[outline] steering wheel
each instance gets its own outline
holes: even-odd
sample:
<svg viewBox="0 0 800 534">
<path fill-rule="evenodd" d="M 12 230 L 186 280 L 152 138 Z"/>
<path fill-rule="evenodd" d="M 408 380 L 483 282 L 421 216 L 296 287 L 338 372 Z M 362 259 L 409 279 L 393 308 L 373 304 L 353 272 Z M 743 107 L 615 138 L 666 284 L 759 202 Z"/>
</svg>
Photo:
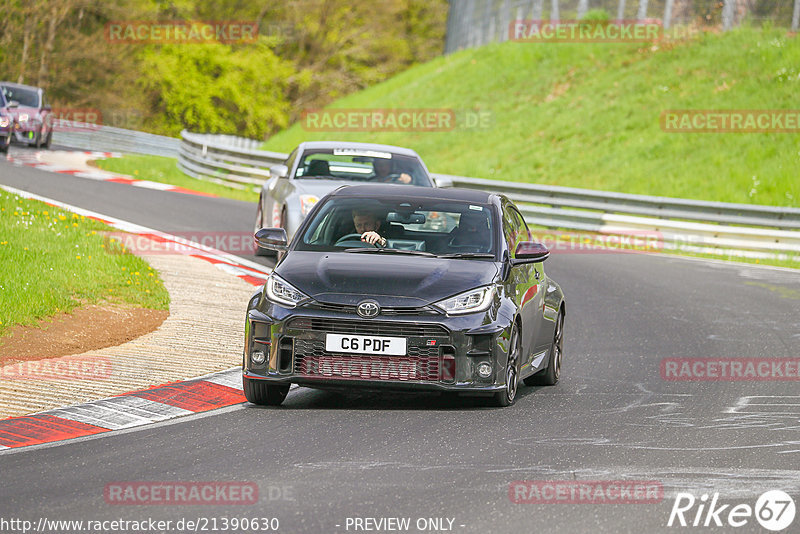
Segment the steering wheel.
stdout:
<svg viewBox="0 0 800 534">
<path fill-rule="evenodd" d="M 357 233 L 350 233 L 352 234 L 347 234 L 341 237 L 336 241 L 335 246 L 363 247 L 373 246 L 375 248 L 379 248 L 379 245 L 376 243 L 371 245 L 366 242 L 361 240 L 361 234 Z"/>
</svg>

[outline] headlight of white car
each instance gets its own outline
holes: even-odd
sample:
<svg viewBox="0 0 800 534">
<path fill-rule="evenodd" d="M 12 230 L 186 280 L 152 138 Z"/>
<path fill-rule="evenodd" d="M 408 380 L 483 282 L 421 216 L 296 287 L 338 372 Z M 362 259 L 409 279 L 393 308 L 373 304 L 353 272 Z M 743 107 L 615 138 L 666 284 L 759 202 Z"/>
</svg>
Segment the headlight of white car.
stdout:
<svg viewBox="0 0 800 534">
<path fill-rule="evenodd" d="M 8 118 L 6 117 L 0 117 L 0 127 L 5 128 L 9 126 L 10 122 Z"/>
<path fill-rule="evenodd" d="M 449 298 L 440 301 L 434 304 L 445 310 L 448 315 L 457 315 L 482 311 L 487 310 L 492 303 L 495 291 L 493 286 L 489 286 L 471 290 Z"/>
<path fill-rule="evenodd" d="M 19 122 L 27 122 L 29 118 L 29 115 L 27 114 L 20 114 L 19 117 Z"/>
<path fill-rule="evenodd" d="M 301 209 L 301 213 L 304 218 L 319 200 L 319 199 L 316 195 L 300 195 Z"/>
<path fill-rule="evenodd" d="M 281 278 L 273 273 L 269 277 L 266 285 L 267 295 L 270 300 L 287 307 L 293 307 L 299 302 L 309 297 Z"/>
</svg>

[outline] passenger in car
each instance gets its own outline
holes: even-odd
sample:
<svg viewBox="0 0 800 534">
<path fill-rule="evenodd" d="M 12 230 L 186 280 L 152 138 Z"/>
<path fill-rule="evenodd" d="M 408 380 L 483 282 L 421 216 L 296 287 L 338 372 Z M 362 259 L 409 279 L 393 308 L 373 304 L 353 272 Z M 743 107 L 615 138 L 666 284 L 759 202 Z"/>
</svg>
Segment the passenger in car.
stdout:
<svg viewBox="0 0 800 534">
<path fill-rule="evenodd" d="M 491 243 L 491 236 L 487 217 L 483 213 L 477 212 L 468 212 L 461 214 L 458 224 L 450 233 L 449 245 L 458 247 L 465 246 L 477 247 L 484 251 L 488 251 Z"/>
</svg>

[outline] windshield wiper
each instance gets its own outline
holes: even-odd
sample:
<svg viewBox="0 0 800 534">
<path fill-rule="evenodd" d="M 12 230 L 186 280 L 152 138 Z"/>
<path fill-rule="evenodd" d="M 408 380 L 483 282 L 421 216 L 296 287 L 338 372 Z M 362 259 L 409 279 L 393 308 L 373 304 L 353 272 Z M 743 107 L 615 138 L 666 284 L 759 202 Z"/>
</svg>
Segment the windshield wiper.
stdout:
<svg viewBox="0 0 800 534">
<path fill-rule="evenodd" d="M 349 248 L 344 250 L 344 252 L 355 253 L 385 253 L 398 254 L 417 255 L 431 257 L 435 257 L 435 255 L 429 252 L 410 250 L 387 248 Z"/>
<path fill-rule="evenodd" d="M 454 258 L 458 259 L 465 258 L 495 258 L 494 254 L 490 253 L 484 253 L 471 252 L 467 253 L 461 253 L 441 254 L 436 257 L 443 258 Z"/>
</svg>

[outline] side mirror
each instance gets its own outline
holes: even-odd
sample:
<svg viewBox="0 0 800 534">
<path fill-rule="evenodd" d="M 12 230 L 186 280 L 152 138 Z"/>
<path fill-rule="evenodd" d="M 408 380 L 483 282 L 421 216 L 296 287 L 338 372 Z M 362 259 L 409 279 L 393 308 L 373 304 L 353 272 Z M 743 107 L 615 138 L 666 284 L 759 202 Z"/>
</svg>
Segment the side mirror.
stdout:
<svg viewBox="0 0 800 534">
<path fill-rule="evenodd" d="M 288 176 L 288 166 L 281 164 L 270 167 L 270 175 L 277 178 L 284 178 Z"/>
<path fill-rule="evenodd" d="M 9 109 L 14 108 L 18 108 L 19 106 L 19 102 L 14 100 L 12 100 L 8 102 L 7 107 Z"/>
<path fill-rule="evenodd" d="M 549 249 L 541 243 L 526 241 L 518 243 L 515 253 L 515 257 L 512 261 L 514 264 L 543 262 L 549 257 L 550 253 Z"/>
<path fill-rule="evenodd" d="M 42 110 L 47 111 L 52 111 L 52 107 L 48 105 L 47 105 L 43 107 Z"/>
<path fill-rule="evenodd" d="M 254 237 L 255 241 L 260 247 L 272 250 L 281 251 L 286 251 L 288 248 L 288 239 L 285 229 L 281 228 L 262 228 L 255 233 Z"/>
<path fill-rule="evenodd" d="M 447 177 L 443 177 L 435 177 L 434 180 L 436 187 L 443 188 L 450 188 L 454 187 L 454 183 L 452 179 Z"/>
</svg>

